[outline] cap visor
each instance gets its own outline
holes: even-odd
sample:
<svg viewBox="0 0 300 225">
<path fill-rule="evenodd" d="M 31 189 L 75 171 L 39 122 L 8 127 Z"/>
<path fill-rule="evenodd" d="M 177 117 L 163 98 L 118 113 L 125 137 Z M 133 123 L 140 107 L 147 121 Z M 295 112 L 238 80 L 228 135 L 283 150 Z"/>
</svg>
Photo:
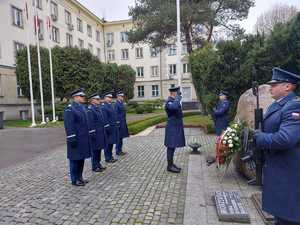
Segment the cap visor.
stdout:
<svg viewBox="0 0 300 225">
<path fill-rule="evenodd" d="M 274 84 L 283 83 L 283 81 L 273 80 L 270 81 L 265 84 L 270 84 L 268 85 Z"/>
</svg>

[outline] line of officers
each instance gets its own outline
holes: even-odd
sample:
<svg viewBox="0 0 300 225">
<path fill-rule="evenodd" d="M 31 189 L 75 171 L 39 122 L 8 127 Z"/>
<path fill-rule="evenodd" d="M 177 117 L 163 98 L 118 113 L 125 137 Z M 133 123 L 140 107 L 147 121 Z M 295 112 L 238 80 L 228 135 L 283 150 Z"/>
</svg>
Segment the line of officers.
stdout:
<svg viewBox="0 0 300 225">
<path fill-rule="evenodd" d="M 101 153 L 103 148 L 106 163 L 114 163 L 118 160 L 113 157 L 113 147 L 115 144 L 116 155 L 121 156 L 125 155 L 126 153 L 122 151 L 123 139 L 129 136 L 129 134 L 126 119 L 126 111 L 124 105 L 124 94 L 121 90 L 117 92 L 117 99 L 114 105 L 112 104 L 113 92 L 107 92 L 100 96 L 97 92 L 88 97 L 89 104 L 86 104 L 87 97 L 83 89 L 79 89 L 72 92 L 71 96 L 73 100 L 71 104 L 66 107 L 64 114 L 64 122 L 67 139 L 67 157 L 69 160 L 70 174 L 72 185 L 79 186 L 83 186 L 89 181 L 82 178 L 85 159 L 90 158 L 91 156 L 92 170 L 95 172 L 103 172 L 106 168 L 101 165 Z"/>
</svg>

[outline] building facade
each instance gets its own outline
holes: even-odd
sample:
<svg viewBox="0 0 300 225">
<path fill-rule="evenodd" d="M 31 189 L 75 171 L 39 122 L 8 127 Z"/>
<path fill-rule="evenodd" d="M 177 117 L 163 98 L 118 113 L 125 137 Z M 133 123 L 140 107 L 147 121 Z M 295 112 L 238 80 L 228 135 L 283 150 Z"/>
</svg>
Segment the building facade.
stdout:
<svg viewBox="0 0 300 225">
<path fill-rule="evenodd" d="M 88 49 L 103 62 L 109 63 L 126 64 L 131 66 L 136 72 L 136 78 L 134 98 L 135 101 L 141 101 L 167 97 L 168 93 L 168 88 L 173 85 L 177 85 L 177 77 L 179 73 L 176 69 L 176 57 L 177 52 L 175 44 L 171 44 L 166 48 L 161 50 L 152 48 L 146 44 L 141 44 L 133 45 L 128 43 L 127 31 L 131 29 L 133 25 L 131 20 L 125 20 L 109 22 L 104 21 L 96 16 L 76 0 L 29 0 L 25 1 L 15 0 L 2 0 L 0 3 L 0 27 L 1 31 L 5 31 L 0 36 L 0 111 L 4 111 L 5 119 L 18 118 L 25 116 L 30 115 L 30 105 L 27 99 L 22 95 L 22 91 L 18 85 L 15 73 L 15 56 L 18 49 L 26 47 L 27 43 L 34 45 L 37 43 L 37 38 L 41 47 L 70 46 Z M 183 47 L 182 62 L 182 68 L 181 72 L 183 77 L 182 83 L 183 97 L 184 101 L 196 102 L 197 100 L 194 88 L 191 80 L 185 47 Z M 36 36 L 35 20 L 37 15 L 39 28 L 38 36 Z M 34 5 L 36 3 L 36 12 Z"/>
</svg>

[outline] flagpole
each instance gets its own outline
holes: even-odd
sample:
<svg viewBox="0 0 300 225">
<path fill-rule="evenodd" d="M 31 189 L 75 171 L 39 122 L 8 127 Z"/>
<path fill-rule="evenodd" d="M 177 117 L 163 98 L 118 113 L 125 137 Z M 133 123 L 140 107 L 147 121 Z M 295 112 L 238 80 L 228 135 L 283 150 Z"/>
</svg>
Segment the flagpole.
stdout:
<svg viewBox="0 0 300 225">
<path fill-rule="evenodd" d="M 178 86 L 181 86 L 182 81 L 181 70 L 181 38 L 180 21 L 180 0 L 176 0 L 176 4 L 177 18 L 177 64 L 178 82 Z"/>
<path fill-rule="evenodd" d="M 32 77 L 31 59 L 30 48 L 30 30 L 28 12 L 28 6 L 26 1 L 25 4 L 25 9 L 27 21 L 26 25 L 27 27 L 27 55 L 29 78 L 30 93 L 30 97 L 31 111 L 32 123 L 30 127 L 36 127 L 35 117 L 34 100 L 33 92 Z"/>
<path fill-rule="evenodd" d="M 52 40 L 51 35 L 51 31 L 50 16 L 47 15 L 47 27 L 48 33 L 47 42 L 49 53 L 50 72 L 51 89 L 52 103 L 52 113 L 53 113 L 52 117 L 52 122 L 56 122 L 55 102 L 54 87 L 53 73 L 52 58 L 52 52 L 50 44 L 51 40 Z M 45 4 L 47 4 L 47 10 L 49 14 L 49 2 L 51 1 L 49 1 Z"/>
<path fill-rule="evenodd" d="M 46 124 L 45 120 L 44 107 L 43 90 L 42 79 L 41 62 L 40 53 L 39 36 L 39 27 L 38 22 L 39 24 L 38 17 L 37 8 L 37 4 L 36 0 L 35 1 L 34 7 L 35 15 L 35 20 L 36 38 L 37 47 L 38 59 L 38 64 L 39 76 L 40 92 L 41 104 L 42 120 L 41 125 Z"/>
</svg>

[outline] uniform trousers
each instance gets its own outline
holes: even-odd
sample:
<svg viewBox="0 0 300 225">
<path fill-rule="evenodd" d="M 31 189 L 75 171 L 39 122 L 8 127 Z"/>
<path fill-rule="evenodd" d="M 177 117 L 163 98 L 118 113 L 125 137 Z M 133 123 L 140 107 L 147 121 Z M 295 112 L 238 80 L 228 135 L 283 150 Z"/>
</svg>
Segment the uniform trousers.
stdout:
<svg viewBox="0 0 300 225">
<path fill-rule="evenodd" d="M 123 142 L 123 138 L 119 138 L 119 139 L 116 145 L 116 154 L 119 155 L 122 151 Z"/>
<path fill-rule="evenodd" d="M 295 222 L 289 221 L 276 217 L 275 220 L 276 221 L 275 225 L 300 225 L 300 222 Z"/>
<path fill-rule="evenodd" d="M 108 144 L 104 151 L 105 159 L 107 161 L 112 160 L 113 156 L 112 152 L 113 146 L 113 144 Z"/>
<path fill-rule="evenodd" d="M 75 183 L 77 181 L 83 180 L 82 173 L 83 175 L 84 161 L 86 160 L 82 159 L 80 160 L 69 160 L 70 166 L 70 175 L 72 183 Z"/>
<path fill-rule="evenodd" d="M 101 167 L 100 160 L 101 162 L 101 149 L 96 149 L 98 150 L 93 150 L 92 153 L 91 161 L 92 165 L 92 170 L 96 170 L 96 169 Z"/>
<path fill-rule="evenodd" d="M 167 161 L 173 164 L 174 158 L 175 148 L 167 147 Z"/>
</svg>

